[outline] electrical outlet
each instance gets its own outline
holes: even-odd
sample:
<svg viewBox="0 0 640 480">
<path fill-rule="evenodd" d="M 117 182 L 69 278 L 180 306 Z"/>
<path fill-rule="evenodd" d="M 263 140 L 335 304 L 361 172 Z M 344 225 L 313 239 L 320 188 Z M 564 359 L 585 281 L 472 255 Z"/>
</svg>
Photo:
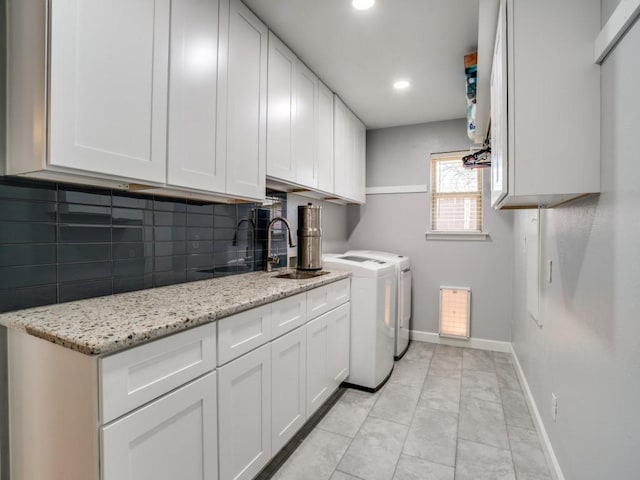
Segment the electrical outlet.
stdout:
<svg viewBox="0 0 640 480">
<path fill-rule="evenodd" d="M 557 397 L 555 393 L 551 394 L 552 399 L 551 412 L 553 421 L 556 422 L 558 410 Z"/>
</svg>

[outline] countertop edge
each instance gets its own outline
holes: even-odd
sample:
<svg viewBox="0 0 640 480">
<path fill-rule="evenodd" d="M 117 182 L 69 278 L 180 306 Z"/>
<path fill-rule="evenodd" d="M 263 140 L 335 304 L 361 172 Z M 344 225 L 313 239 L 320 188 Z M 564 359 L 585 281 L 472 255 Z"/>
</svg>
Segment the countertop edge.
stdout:
<svg viewBox="0 0 640 480">
<path fill-rule="evenodd" d="M 100 356 L 112 354 L 192 328 L 216 321 L 223 318 L 317 288 L 351 277 L 351 272 L 332 271 L 328 277 L 315 277 L 313 282 L 303 283 L 297 280 L 281 280 L 285 282 L 290 282 L 289 288 L 283 291 L 256 298 L 252 298 L 220 308 L 214 308 L 209 312 L 192 317 L 178 317 L 174 320 L 154 327 L 149 327 L 107 340 L 103 338 L 98 341 L 83 340 L 82 335 L 78 335 L 74 338 L 58 335 L 44 328 L 26 324 L 22 321 L 8 321 L 0 316 L 0 325 L 8 328 L 17 330 L 77 352 L 91 356 Z M 98 300 L 106 297 L 98 297 L 94 299 L 88 299 L 83 302 Z M 184 288 L 189 288 L 189 283 L 179 285 Z M 233 276 L 238 277 L 244 274 Z"/>
</svg>

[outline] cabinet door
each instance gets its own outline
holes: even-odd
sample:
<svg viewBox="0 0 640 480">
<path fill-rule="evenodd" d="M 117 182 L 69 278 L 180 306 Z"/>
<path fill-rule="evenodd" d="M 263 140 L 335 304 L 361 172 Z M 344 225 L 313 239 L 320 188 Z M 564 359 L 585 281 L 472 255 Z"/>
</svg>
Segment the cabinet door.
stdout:
<svg viewBox="0 0 640 480">
<path fill-rule="evenodd" d="M 327 368 L 329 380 L 332 386 L 331 391 L 338 387 L 342 381 L 346 379 L 349 373 L 350 330 L 350 303 L 346 303 L 327 314 L 328 332 L 328 341 Z"/>
<path fill-rule="evenodd" d="M 294 157 L 296 161 L 296 183 L 315 189 L 318 187 L 318 170 L 315 138 L 316 110 L 318 79 L 314 73 L 298 60 L 296 64 L 296 100 L 294 138 Z"/>
<path fill-rule="evenodd" d="M 271 346 L 272 350 L 272 453 L 276 453 L 287 443 L 306 421 L 306 365 L 307 347 L 306 328 L 301 327 L 274 341 Z"/>
<path fill-rule="evenodd" d="M 168 183 L 172 185 L 220 193 L 225 193 L 225 162 L 216 157 L 217 73 L 218 43 L 218 20 L 219 0 L 182 0 L 171 4 L 171 58 L 170 71 L 168 161 Z"/>
<path fill-rule="evenodd" d="M 267 344 L 241 357 L 218 369 L 219 412 L 219 442 L 220 476 L 221 480 L 238 480 L 251 479 L 267 464 L 271 457 L 271 344 Z"/>
<path fill-rule="evenodd" d="M 307 378 L 306 413 L 308 419 L 329 396 L 331 392 L 327 363 L 329 335 L 329 327 L 327 313 L 312 321 L 307 324 Z"/>
<path fill-rule="evenodd" d="M 319 81 L 317 97 L 316 146 L 317 161 L 318 167 L 318 189 L 325 192 L 334 193 L 334 105 L 333 94 L 326 85 Z"/>
<path fill-rule="evenodd" d="M 50 75 L 50 142 L 49 161 L 51 165 L 151 182 L 164 182 L 166 178 L 166 163 L 170 0 L 68 0 L 51 2 Z"/>
<path fill-rule="evenodd" d="M 334 191 L 336 195 L 343 197 L 348 197 L 349 192 L 350 170 L 349 160 L 350 156 L 348 143 L 349 115 L 349 111 L 343 102 L 334 94 L 334 157 L 335 161 L 334 168 Z"/>
<path fill-rule="evenodd" d="M 353 198 L 358 202 L 365 203 L 366 199 L 366 127 L 358 118 L 354 116 L 354 155 L 352 160 L 353 162 Z"/>
<path fill-rule="evenodd" d="M 506 33 L 506 2 L 501 2 L 496 35 L 491 81 L 491 159 L 492 163 L 491 172 L 491 203 L 494 208 L 507 195 L 508 155 L 507 93 L 507 55 L 506 48 L 507 42 Z"/>
<path fill-rule="evenodd" d="M 212 372 L 108 425 L 101 428 L 101 480 L 216 480 L 217 478 L 216 372 Z"/>
<path fill-rule="evenodd" d="M 267 103 L 268 115 L 267 148 L 267 175 L 280 179 L 291 181 L 296 181 L 296 165 L 293 148 L 295 113 L 295 93 L 296 81 L 295 76 L 297 59 L 294 53 L 271 32 L 269 33 L 268 76 L 268 99 Z"/>
<path fill-rule="evenodd" d="M 226 162 L 226 181 L 227 193 L 254 199 L 264 199 L 266 182 L 266 122 L 268 29 L 240 0 L 221 0 L 220 11 L 218 97 L 218 143 L 217 148 L 219 159 Z"/>
</svg>

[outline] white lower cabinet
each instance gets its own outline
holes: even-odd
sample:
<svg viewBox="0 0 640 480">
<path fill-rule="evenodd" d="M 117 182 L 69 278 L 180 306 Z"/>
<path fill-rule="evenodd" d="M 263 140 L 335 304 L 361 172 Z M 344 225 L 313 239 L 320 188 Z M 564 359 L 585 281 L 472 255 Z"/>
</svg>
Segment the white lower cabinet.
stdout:
<svg viewBox="0 0 640 480">
<path fill-rule="evenodd" d="M 307 402 L 306 411 L 307 417 L 310 417 L 325 400 L 329 397 L 330 389 L 328 378 L 327 364 L 329 335 L 328 314 L 325 314 L 307 324 Z"/>
<path fill-rule="evenodd" d="M 219 468 L 221 480 L 238 480 L 251 479 L 271 460 L 271 344 L 267 344 L 234 360 L 218 369 L 219 433 Z"/>
<path fill-rule="evenodd" d="M 350 303 L 347 303 L 326 313 L 307 324 L 307 404 L 306 411 L 308 419 L 318 409 L 349 374 Z"/>
<path fill-rule="evenodd" d="M 287 443 L 304 424 L 306 420 L 306 368 L 307 348 L 306 327 L 301 327 L 274 341 L 271 348 L 272 364 L 272 450 L 274 455 Z"/>
<path fill-rule="evenodd" d="M 101 480 L 217 480 L 217 469 L 216 380 L 216 372 L 212 372 L 101 428 Z"/>
<path fill-rule="evenodd" d="M 332 391 L 340 385 L 349 375 L 350 324 L 350 303 L 347 303 L 326 314 L 328 326 L 328 340 L 327 370 Z"/>
</svg>

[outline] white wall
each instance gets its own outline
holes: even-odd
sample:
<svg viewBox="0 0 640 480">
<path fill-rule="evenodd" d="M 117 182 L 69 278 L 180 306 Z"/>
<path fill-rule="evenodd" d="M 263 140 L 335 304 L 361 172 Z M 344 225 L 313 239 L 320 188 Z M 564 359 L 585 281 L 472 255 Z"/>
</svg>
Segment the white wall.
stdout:
<svg viewBox="0 0 640 480">
<path fill-rule="evenodd" d="M 485 178 L 485 230 L 491 234 L 487 241 L 456 241 L 426 240 L 425 233 L 428 228 L 429 194 L 401 194 L 367 195 L 367 204 L 362 207 L 349 206 L 349 248 L 385 250 L 411 256 L 413 269 L 413 330 L 438 333 L 438 298 L 440 285 L 469 286 L 472 290 L 472 307 L 471 336 L 477 338 L 506 341 L 510 339 L 512 256 L 512 215 L 508 213 L 497 213 L 489 207 L 489 174 Z M 413 185 L 429 183 L 430 154 L 434 153 L 467 149 L 471 145 L 466 135 L 465 119 L 367 131 L 367 186 Z"/>
<path fill-rule="evenodd" d="M 526 281 L 525 260 L 521 245 L 527 212 L 516 214 L 514 240 L 514 284 L 513 343 L 565 477 L 569 480 L 640 479 L 640 289 L 640 254 L 638 238 L 640 234 L 640 162 L 638 138 L 640 131 L 640 96 L 637 91 L 640 74 L 640 21 L 634 25 L 601 66 L 602 194 L 542 212 L 542 259 L 554 261 L 553 283 L 543 283 L 541 293 L 542 329 L 526 313 Z M 555 424 L 551 416 L 551 392 L 558 396 L 558 415 Z M 603 20 L 612 11 L 617 2 L 603 2 Z"/>
</svg>

